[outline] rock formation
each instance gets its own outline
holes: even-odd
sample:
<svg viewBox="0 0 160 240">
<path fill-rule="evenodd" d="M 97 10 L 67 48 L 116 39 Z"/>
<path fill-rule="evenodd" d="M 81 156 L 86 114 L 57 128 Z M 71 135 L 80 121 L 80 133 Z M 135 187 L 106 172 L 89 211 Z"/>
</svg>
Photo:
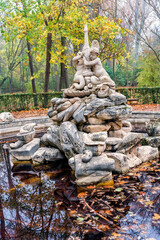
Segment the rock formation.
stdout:
<svg viewBox="0 0 160 240">
<path fill-rule="evenodd" d="M 25 132 L 25 138 L 21 131 L 19 138 L 19 143 L 12 144 L 10 148 L 16 148 L 11 151 L 13 157 L 19 159 L 23 154 L 22 160 L 27 158 L 33 160 L 34 165 L 42 164 L 46 161 L 60 161 L 67 157 L 70 167 L 74 170 L 78 185 L 94 184 L 112 179 L 112 172 L 124 172 L 144 161 L 150 160 L 158 157 L 158 149 L 146 146 L 140 146 L 144 136 L 141 134 L 131 132 L 132 128 L 130 122 L 126 121 L 132 112 L 131 107 L 126 104 L 127 101 L 125 96 L 115 91 L 115 84 L 104 69 L 98 56 L 99 52 L 99 44 L 95 39 L 90 48 L 88 42 L 88 33 L 87 26 L 85 26 L 85 41 L 83 51 L 78 53 L 73 60 L 76 65 L 76 73 L 74 77 L 72 86 L 63 92 L 63 98 L 53 98 L 51 101 L 52 106 L 48 111 L 48 116 L 52 119 L 53 123 L 50 127 L 47 132 L 41 139 L 41 143 L 34 139 L 32 140 L 33 135 L 32 127 L 27 129 L 29 133 Z M 25 145 L 28 150 L 28 152 L 25 151 Z M 146 154 L 143 156 L 143 151 Z"/>
</svg>

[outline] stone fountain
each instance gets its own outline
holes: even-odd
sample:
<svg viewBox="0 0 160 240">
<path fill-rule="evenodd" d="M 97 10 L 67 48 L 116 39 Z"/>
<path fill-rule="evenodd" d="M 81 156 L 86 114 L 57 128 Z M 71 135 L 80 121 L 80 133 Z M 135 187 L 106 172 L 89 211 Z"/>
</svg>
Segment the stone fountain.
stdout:
<svg viewBox="0 0 160 240">
<path fill-rule="evenodd" d="M 53 122 L 41 139 L 34 138 L 34 125 L 23 126 L 18 136 L 18 142 L 10 145 L 12 158 L 14 161 L 31 160 L 33 165 L 37 165 L 52 161 L 56 163 L 67 158 L 70 166 L 74 172 L 77 180 L 77 185 L 82 185 L 95 184 L 107 181 L 112 179 L 112 172 L 119 173 L 123 173 L 127 171 L 131 168 L 144 162 L 153 159 L 158 158 L 158 148 L 154 148 L 150 146 L 142 146 L 142 142 L 144 138 L 144 134 L 131 132 L 132 128 L 130 122 L 126 120 L 132 113 L 131 107 L 126 104 L 127 101 L 125 96 L 115 91 L 115 84 L 103 67 L 100 58 L 98 58 L 99 52 L 99 44 L 97 40 L 93 41 L 90 48 L 88 37 L 88 30 L 86 25 L 84 31 L 84 46 L 82 52 L 78 52 L 73 59 L 76 66 L 76 73 L 75 73 L 72 86 L 63 91 L 63 98 L 54 98 L 51 100 L 52 106 L 48 111 L 48 115 Z"/>
</svg>

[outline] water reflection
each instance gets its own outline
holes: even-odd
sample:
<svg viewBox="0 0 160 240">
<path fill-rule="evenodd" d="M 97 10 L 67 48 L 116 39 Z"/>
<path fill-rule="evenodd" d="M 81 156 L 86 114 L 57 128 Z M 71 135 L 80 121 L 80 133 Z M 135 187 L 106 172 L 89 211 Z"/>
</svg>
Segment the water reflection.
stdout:
<svg viewBox="0 0 160 240">
<path fill-rule="evenodd" d="M 159 173 L 160 163 L 154 163 L 149 166 L 149 170 L 145 170 L 141 168 L 139 172 L 135 169 L 131 173 L 124 175 L 115 178 L 115 186 L 111 188 L 94 188 L 90 187 L 90 191 L 83 201 L 79 201 L 77 197 L 77 189 L 74 177 L 66 164 L 55 168 L 52 165 L 34 168 L 32 167 L 31 163 L 23 164 L 21 163 L 12 167 L 9 158 L 8 151 L 4 154 L 0 151 L 1 155 L 0 168 L 0 227 L 0 239 L 4 240 L 8 239 L 29 240 L 47 240 L 51 239 L 55 240 L 72 239 L 94 240 L 107 239 L 111 240 L 116 239 L 126 240 L 133 239 L 160 239 L 160 219 L 157 218 L 160 216 L 160 175 Z"/>
<path fill-rule="evenodd" d="M 149 175 L 145 173 L 140 173 L 139 175 L 139 179 L 140 181 L 143 185 L 143 192 L 140 192 L 140 195 L 136 196 L 131 200 L 133 201 L 129 203 L 130 209 L 128 213 L 125 217 L 126 218 L 121 219 L 121 227 L 120 231 L 125 233 L 125 237 L 127 235 L 129 236 L 124 239 L 142 239 L 140 240 L 150 239 L 154 240 L 160 239 L 160 221 L 158 221 L 158 215 L 160 218 L 160 178 L 158 173 L 156 177 L 156 172 L 154 171 L 155 172 L 150 172 L 150 175 Z M 157 215 L 157 220 L 156 218 Z"/>
<path fill-rule="evenodd" d="M 25 175 L 21 173 L 20 178 L 13 177 L 13 173 L 11 171 L 11 165 L 6 155 L 5 157 L 6 162 L 1 162 L 0 169 L 0 189 L 1 193 L 0 200 L 1 232 L 1 239 L 67 239 L 70 233 L 69 233 L 68 229 L 72 229 L 72 224 L 68 216 L 67 212 L 66 207 L 69 201 L 67 198 L 63 203 L 59 201 L 55 198 L 55 192 L 57 196 L 65 195 L 66 191 L 71 191 L 73 198 L 74 190 L 76 195 L 76 189 L 75 184 L 71 184 L 70 170 L 65 170 L 65 174 L 60 173 L 56 174 L 54 172 L 42 173 L 35 177 L 28 178 L 27 174 Z M 64 191 L 61 191 L 63 186 Z"/>
</svg>

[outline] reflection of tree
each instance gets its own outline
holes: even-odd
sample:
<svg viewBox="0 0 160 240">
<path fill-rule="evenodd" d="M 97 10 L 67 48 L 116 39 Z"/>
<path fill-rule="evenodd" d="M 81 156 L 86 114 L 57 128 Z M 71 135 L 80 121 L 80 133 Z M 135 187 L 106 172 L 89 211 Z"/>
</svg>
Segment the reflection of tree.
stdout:
<svg viewBox="0 0 160 240">
<path fill-rule="evenodd" d="M 15 207 L 16 212 L 15 219 L 15 227 L 14 227 L 16 235 L 19 234 L 19 230 L 21 229 L 21 220 L 19 212 L 19 208 L 17 200 L 17 191 L 14 185 L 12 178 L 11 169 L 11 165 L 10 160 L 9 151 L 7 147 L 4 147 L 4 157 L 6 166 L 8 182 L 9 186 L 9 190 L 12 190 L 10 195 L 10 199 L 9 201 L 13 207 Z"/>
<path fill-rule="evenodd" d="M 3 208 L 1 196 L 0 197 L 0 212 L 1 226 L 1 239 L 4 240 L 5 238 L 5 223 L 3 211 Z M 1 194 L 1 190 L 0 192 Z"/>
<path fill-rule="evenodd" d="M 9 161 L 9 157 L 5 151 L 5 161 L 6 165 L 5 172 L 5 192 L 3 186 L 3 196 L 0 203 L 1 225 L 1 239 L 5 239 L 6 235 L 8 239 L 36 239 L 66 239 L 69 234 L 68 232 L 68 228 L 71 228 L 73 224 L 68 218 L 67 212 L 64 207 L 57 201 L 54 194 L 55 190 L 55 180 L 50 179 L 44 175 L 37 177 L 29 178 L 27 184 L 19 184 L 20 182 L 15 180 L 12 176 L 10 163 Z M 61 195 L 64 196 L 63 191 L 68 189 L 68 182 L 63 183 L 63 188 L 58 188 L 59 191 L 61 189 Z M 56 183 L 64 176 L 57 177 Z M 25 179 L 23 175 L 24 181 Z M 58 186 L 60 185 L 56 184 Z"/>
</svg>

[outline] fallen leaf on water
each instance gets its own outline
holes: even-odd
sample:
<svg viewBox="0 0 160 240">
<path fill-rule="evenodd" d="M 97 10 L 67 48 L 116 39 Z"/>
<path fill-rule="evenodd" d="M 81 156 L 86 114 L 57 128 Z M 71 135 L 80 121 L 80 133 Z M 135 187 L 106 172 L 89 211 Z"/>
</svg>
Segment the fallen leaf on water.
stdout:
<svg viewBox="0 0 160 240">
<path fill-rule="evenodd" d="M 116 192 L 120 192 L 124 189 L 122 188 L 116 188 L 115 190 Z"/>
<path fill-rule="evenodd" d="M 119 234 L 115 232 L 111 234 L 113 235 L 111 236 L 119 237 L 122 235 L 120 234 Z"/>
<path fill-rule="evenodd" d="M 120 185 L 122 185 L 128 182 L 126 181 L 123 180 L 116 182 Z"/>
<path fill-rule="evenodd" d="M 112 212 L 109 210 L 105 210 L 104 212 L 109 215 L 112 215 Z"/>
<path fill-rule="evenodd" d="M 70 216 L 76 216 L 77 215 L 77 211 L 73 210 L 72 210 L 69 212 Z"/>
<path fill-rule="evenodd" d="M 87 192 L 82 192 L 78 194 L 78 198 L 85 198 L 87 196 Z"/>
<path fill-rule="evenodd" d="M 92 185 L 88 186 L 87 185 L 87 189 L 94 189 L 96 187 L 94 186 L 90 186 Z"/>
<path fill-rule="evenodd" d="M 145 205 L 152 205 L 153 203 L 153 201 L 147 201 L 146 200 Z"/>
<path fill-rule="evenodd" d="M 55 204 L 58 206 L 64 204 L 62 203 L 64 202 L 59 202 Z"/>
<path fill-rule="evenodd" d="M 107 225 L 102 225 L 104 224 L 100 225 L 97 227 L 101 230 L 105 231 L 111 228 Z"/>
<path fill-rule="evenodd" d="M 77 221 L 84 221 L 84 218 L 79 217 L 78 219 L 77 217 Z"/>
<path fill-rule="evenodd" d="M 160 219 L 160 215 L 156 213 L 154 213 L 153 219 L 155 220 L 159 220 Z"/>
</svg>

